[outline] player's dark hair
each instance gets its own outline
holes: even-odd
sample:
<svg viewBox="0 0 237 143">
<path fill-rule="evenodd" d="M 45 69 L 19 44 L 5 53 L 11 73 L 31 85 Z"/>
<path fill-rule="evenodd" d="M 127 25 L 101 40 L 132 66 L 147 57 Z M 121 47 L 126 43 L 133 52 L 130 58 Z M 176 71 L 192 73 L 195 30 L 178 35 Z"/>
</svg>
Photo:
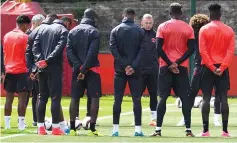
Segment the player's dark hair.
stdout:
<svg viewBox="0 0 237 143">
<path fill-rule="evenodd" d="M 216 4 L 213 4 L 209 5 L 208 10 L 209 8 L 210 15 L 210 19 L 215 20 L 219 20 L 221 16 L 221 5 L 214 3 Z"/>
<path fill-rule="evenodd" d="M 19 24 L 30 24 L 31 23 L 31 19 L 26 15 L 19 15 L 16 19 L 16 23 Z"/>
<path fill-rule="evenodd" d="M 189 24 L 194 30 L 195 35 L 199 35 L 198 34 L 202 26 L 206 25 L 209 21 L 209 17 L 207 15 L 203 14 L 197 14 L 192 17 L 191 18 Z"/>
<path fill-rule="evenodd" d="M 67 22 L 72 23 L 72 20 L 68 17 L 64 16 L 60 18 L 63 22 Z"/>
<path fill-rule="evenodd" d="M 177 16 L 182 14 L 182 5 L 178 3 L 172 3 L 170 6 L 170 13 L 173 17 L 174 15 Z"/>
<path fill-rule="evenodd" d="M 59 18 L 58 17 L 56 14 L 48 14 L 46 18 L 49 23 L 51 23 L 55 20 Z"/>
<path fill-rule="evenodd" d="M 123 14 L 128 17 L 134 17 L 136 15 L 135 10 L 129 7 L 127 9 L 126 7 L 123 11 Z"/>
</svg>

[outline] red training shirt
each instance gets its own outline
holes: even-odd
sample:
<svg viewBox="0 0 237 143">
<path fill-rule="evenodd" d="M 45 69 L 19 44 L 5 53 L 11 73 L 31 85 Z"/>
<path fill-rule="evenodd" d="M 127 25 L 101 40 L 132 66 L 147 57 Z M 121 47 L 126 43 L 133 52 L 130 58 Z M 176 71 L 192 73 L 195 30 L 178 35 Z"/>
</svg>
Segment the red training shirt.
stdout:
<svg viewBox="0 0 237 143">
<path fill-rule="evenodd" d="M 3 43 L 4 61 L 5 69 L 6 73 L 15 74 L 25 73 L 28 72 L 26 64 L 25 54 L 27 45 L 28 37 L 29 36 L 20 30 L 21 29 L 16 28 L 15 29 L 6 34 L 3 39 Z"/>
<path fill-rule="evenodd" d="M 210 23 L 204 26 L 200 29 L 199 38 L 199 43 L 200 53 L 202 60 L 202 64 L 207 66 L 211 71 L 215 71 L 216 67 L 215 68 L 214 64 L 221 64 L 220 68 L 222 72 L 223 71 L 229 66 L 232 59 L 234 55 L 235 45 L 235 35 L 233 29 L 220 21 L 211 21 Z"/>
<path fill-rule="evenodd" d="M 194 33 L 192 27 L 188 25 L 188 24 L 181 20 L 172 19 L 170 20 L 165 22 L 160 25 L 159 26 L 158 28 L 156 37 L 164 39 L 164 42 L 163 49 L 167 56 L 171 62 L 175 62 L 185 54 L 188 49 L 188 40 L 190 39 L 194 39 Z M 160 61 L 160 67 L 165 66 L 167 65 L 165 61 L 161 58 Z M 188 67 L 188 59 L 181 64 L 181 66 Z"/>
</svg>

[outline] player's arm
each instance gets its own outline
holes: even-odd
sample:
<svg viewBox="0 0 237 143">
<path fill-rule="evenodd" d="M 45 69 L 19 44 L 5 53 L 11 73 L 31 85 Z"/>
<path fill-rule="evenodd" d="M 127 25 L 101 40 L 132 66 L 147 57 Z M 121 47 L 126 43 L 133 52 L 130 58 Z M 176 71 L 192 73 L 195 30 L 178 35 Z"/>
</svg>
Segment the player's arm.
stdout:
<svg viewBox="0 0 237 143">
<path fill-rule="evenodd" d="M 67 43 L 68 30 L 67 32 L 67 30 L 63 30 L 60 34 L 61 34 L 60 38 L 54 50 L 46 59 L 46 63 L 49 64 L 53 61 L 54 61 L 54 59 L 61 55 L 61 54 Z"/>
<path fill-rule="evenodd" d="M 205 36 L 205 32 L 204 29 L 201 29 L 199 33 L 199 49 L 201 57 L 204 63 L 211 71 L 215 72 L 216 68 L 210 58 L 207 51 L 207 47 L 206 40 L 207 40 Z"/>
<path fill-rule="evenodd" d="M 30 35 L 28 38 L 28 39 L 26 51 L 25 55 L 27 67 L 29 72 L 31 72 L 33 63 L 34 63 L 34 56 L 32 50 L 32 46 L 34 42 L 34 41 L 31 37 Z"/>
<path fill-rule="evenodd" d="M 72 49 L 76 47 L 73 47 L 72 40 L 72 35 L 70 32 L 67 39 L 66 52 L 66 53 L 69 65 L 75 69 L 79 70 L 79 68 L 80 68 L 82 64 L 79 60 L 75 54 L 75 52 L 73 51 L 74 50 Z"/>
<path fill-rule="evenodd" d="M 128 64 L 124 61 L 120 55 L 118 48 L 118 45 L 116 39 L 116 29 L 113 29 L 110 34 L 110 42 L 109 40 L 110 47 L 109 47 L 112 54 L 115 60 L 119 61 L 121 67 L 123 67 L 125 69 Z"/>
<path fill-rule="evenodd" d="M 132 63 L 131 67 L 132 67 L 135 71 L 140 64 L 143 57 L 144 59 L 144 55 L 148 52 L 146 52 L 146 46 L 147 42 L 145 37 L 145 33 L 144 30 L 141 30 L 141 34 L 140 45 L 139 50 L 137 56 L 133 62 Z"/>
<path fill-rule="evenodd" d="M 1 74 L 4 74 L 5 73 L 4 60 L 3 47 L 1 42 Z"/>
<path fill-rule="evenodd" d="M 158 56 L 159 56 L 165 61 L 168 66 L 170 66 L 172 63 L 167 56 L 163 49 L 164 39 L 159 37 L 157 37 L 156 40 L 156 45 Z"/>
<path fill-rule="evenodd" d="M 172 62 L 171 62 L 166 54 L 163 49 L 164 42 L 164 38 L 162 26 L 160 25 L 158 28 L 156 38 L 156 47 L 158 55 L 156 56 L 160 57 L 159 56 L 165 61 L 168 66 L 172 65 Z"/>
<path fill-rule="evenodd" d="M 93 39 L 90 44 L 89 49 L 87 53 L 87 55 L 84 63 L 81 68 L 81 71 L 79 71 L 83 74 L 85 74 L 86 70 L 89 70 L 93 65 L 93 63 L 97 58 L 99 52 L 100 42 L 100 35 L 98 31 L 94 31 L 92 37 L 93 35 Z"/>
<path fill-rule="evenodd" d="M 187 43 L 188 49 L 181 58 L 176 61 L 176 62 L 179 66 L 181 64 L 189 58 L 193 53 L 195 49 L 195 40 L 193 39 L 189 39 Z"/>
<path fill-rule="evenodd" d="M 42 30 L 40 33 L 40 30 L 36 37 L 34 41 L 33 47 L 32 50 L 34 57 L 34 61 L 37 62 L 43 60 L 44 60 L 44 55 L 43 57 L 42 51 L 40 45 L 40 41 L 42 33 L 41 34 Z"/>
<path fill-rule="evenodd" d="M 235 36 L 234 32 L 233 32 L 230 42 L 227 48 L 227 53 L 219 69 L 223 72 L 226 68 L 227 70 L 228 65 L 229 66 L 234 55 L 235 47 Z"/>
</svg>

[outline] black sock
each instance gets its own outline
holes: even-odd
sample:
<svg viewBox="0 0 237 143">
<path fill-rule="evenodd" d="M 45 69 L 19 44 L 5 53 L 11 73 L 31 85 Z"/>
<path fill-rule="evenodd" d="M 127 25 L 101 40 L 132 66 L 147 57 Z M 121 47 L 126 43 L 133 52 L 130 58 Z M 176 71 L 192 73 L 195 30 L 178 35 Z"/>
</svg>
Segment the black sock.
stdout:
<svg viewBox="0 0 237 143">
<path fill-rule="evenodd" d="M 228 120 L 223 120 L 223 124 L 222 122 L 223 126 L 223 131 L 227 133 L 228 133 L 227 129 L 228 125 Z"/>
<path fill-rule="evenodd" d="M 70 121 L 70 129 L 75 131 L 76 130 L 75 125 L 75 121 Z"/>
<path fill-rule="evenodd" d="M 95 127 L 95 123 L 90 123 L 90 129 L 92 132 L 96 131 Z"/>
<path fill-rule="evenodd" d="M 203 133 L 207 133 L 205 132 L 209 131 L 209 121 L 203 121 Z"/>
</svg>

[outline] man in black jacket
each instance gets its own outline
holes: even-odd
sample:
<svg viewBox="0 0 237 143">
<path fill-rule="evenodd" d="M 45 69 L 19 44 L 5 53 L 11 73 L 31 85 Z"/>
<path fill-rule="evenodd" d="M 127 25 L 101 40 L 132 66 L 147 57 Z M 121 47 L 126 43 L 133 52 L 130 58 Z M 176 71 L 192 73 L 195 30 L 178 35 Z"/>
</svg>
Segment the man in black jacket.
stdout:
<svg viewBox="0 0 237 143">
<path fill-rule="evenodd" d="M 75 126 L 75 122 L 77 110 L 79 105 L 80 97 L 82 97 L 84 93 L 85 89 L 87 89 L 87 96 L 91 99 L 90 114 L 91 118 L 90 123 L 90 132 L 87 134 L 90 136 L 104 136 L 98 132 L 95 128 L 95 126 L 98 114 L 99 106 L 99 100 L 101 96 L 101 79 L 100 77 L 98 56 L 100 41 L 100 35 L 98 30 L 95 25 L 95 21 L 97 16 L 94 10 L 90 9 L 85 9 L 84 16 L 80 24 L 70 31 L 68 36 L 67 51 L 67 55 L 69 63 L 72 67 L 73 71 L 72 76 L 71 101 L 70 106 L 70 120 L 71 130 L 76 131 Z"/>
<path fill-rule="evenodd" d="M 157 113 L 156 115 L 157 97 L 157 88 L 158 68 L 158 56 L 156 48 L 156 43 L 155 45 L 156 39 L 156 33 L 153 29 L 153 23 L 154 21 L 152 15 L 148 14 L 145 14 L 142 19 L 141 25 L 145 32 L 145 34 L 144 38 L 146 39 L 147 43 L 145 48 L 147 49 L 147 53 L 141 63 L 141 68 L 142 90 L 142 94 L 145 90 L 147 86 L 150 97 L 150 101 L 151 119 L 150 126 L 155 126 L 156 124 L 156 119 Z"/>
<path fill-rule="evenodd" d="M 37 119 L 36 112 L 37 100 L 39 92 L 38 82 L 37 75 L 37 69 L 35 64 L 34 63 L 34 57 L 32 51 L 33 44 L 39 28 L 42 22 L 45 18 L 43 15 L 39 14 L 38 14 L 32 17 L 32 25 L 31 29 L 30 29 L 25 33 L 29 35 L 28 40 L 26 52 L 25 57 L 26 55 L 26 60 L 27 66 L 30 76 L 30 83 L 32 87 L 31 89 L 33 89 L 28 93 L 29 95 L 28 94 L 27 106 L 28 104 L 29 99 L 31 92 L 32 94 L 32 107 L 33 117 L 33 121 L 32 125 L 35 126 L 37 126 Z"/>
<path fill-rule="evenodd" d="M 110 49 L 114 58 L 115 77 L 114 78 L 114 94 L 113 117 L 113 131 L 112 136 L 119 136 L 119 123 L 121 110 L 121 106 L 125 88 L 127 82 L 128 82 L 132 96 L 133 102 L 133 109 L 135 117 L 135 132 L 134 136 L 144 136 L 141 129 L 141 117 L 142 113 L 141 100 L 141 86 L 140 65 L 141 59 L 145 53 L 143 37 L 144 37 L 144 30 L 134 23 L 135 15 L 135 11 L 130 8 L 126 8 L 123 12 L 123 19 L 122 23 L 113 29 L 110 35 Z"/>
<path fill-rule="evenodd" d="M 59 120 L 61 103 L 62 89 L 63 58 L 63 49 L 65 48 L 67 41 L 68 29 L 70 29 L 71 23 L 71 19 L 67 17 L 62 17 L 61 20 L 55 20 L 52 25 L 47 26 L 44 28 L 40 28 L 34 42 L 33 48 L 33 52 L 35 61 L 38 68 L 40 93 L 38 111 L 37 117 L 38 125 L 38 134 L 45 135 L 46 131 L 44 127 L 44 120 L 47 100 L 49 96 L 48 89 L 50 94 L 52 102 L 51 106 L 52 120 L 53 123 L 52 128 L 52 135 L 63 135 L 64 131 L 61 130 L 59 126 Z"/>
</svg>

